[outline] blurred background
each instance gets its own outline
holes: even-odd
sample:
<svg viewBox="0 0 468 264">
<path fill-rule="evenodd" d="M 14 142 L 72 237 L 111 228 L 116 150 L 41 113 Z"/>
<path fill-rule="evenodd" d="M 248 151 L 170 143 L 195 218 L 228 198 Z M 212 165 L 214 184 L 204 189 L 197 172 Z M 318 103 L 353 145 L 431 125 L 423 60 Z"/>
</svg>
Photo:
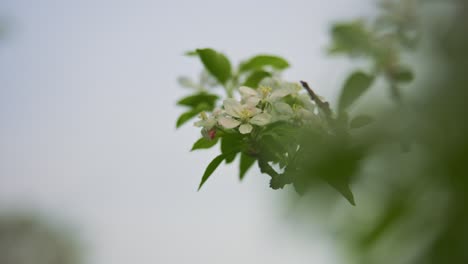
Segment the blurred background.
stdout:
<svg viewBox="0 0 468 264">
<path fill-rule="evenodd" d="M 39 1 L 3 0 L 0 8 L 0 263 L 15 264 L 44 263 L 241 263 L 461 263 L 468 263 L 468 170 L 468 127 L 466 118 L 468 51 L 467 4 L 464 0 L 430 1 L 405 0 L 359 1 L 338 0 L 320 1 L 160 1 Z M 198 76 L 202 66 L 198 61 L 183 56 L 184 51 L 210 46 L 225 53 L 235 62 L 259 53 L 277 54 L 288 59 L 293 66 L 283 77 L 291 81 L 307 80 L 316 92 L 335 105 L 344 79 L 357 68 L 372 71 L 369 58 L 386 67 L 350 114 L 368 112 L 379 120 L 367 130 L 359 130 L 352 136 L 358 151 L 321 142 L 325 172 L 342 172 L 351 158 L 353 171 L 348 171 L 357 206 L 353 207 L 329 187 L 314 188 L 311 194 L 298 201 L 289 188 L 284 192 L 267 189 L 269 178 L 252 169 L 242 183 L 238 181 L 237 166 L 222 166 L 199 193 L 196 189 L 205 166 L 217 154 L 216 150 L 188 153 L 192 143 L 199 138 L 199 130 L 187 125 L 176 131 L 175 120 L 183 110 L 175 106 L 175 101 L 189 92 L 178 86 L 176 80 L 179 75 Z M 343 24 L 329 34 L 331 26 L 335 21 L 351 21 L 357 18 L 375 22 L 375 31 L 366 32 L 365 23 Z M 342 41 L 337 49 L 354 59 L 326 55 L 332 39 Z M 407 84 L 395 83 L 402 78 L 399 62 L 412 70 L 402 79 L 415 79 Z M 416 17 L 416 31 L 410 22 Z"/>
<path fill-rule="evenodd" d="M 176 78 L 182 74 L 198 75 L 201 68 L 198 61 L 182 56 L 185 51 L 201 47 L 213 47 L 226 53 L 236 62 L 258 53 L 278 54 L 288 59 L 293 66 L 284 77 L 291 80 L 305 79 L 325 97 L 334 98 L 351 64 L 347 59 L 327 59 L 325 49 L 329 41 L 328 30 L 333 21 L 373 15 L 376 8 L 374 1 L 331 0 L 326 2 L 301 0 L 285 1 L 208 1 L 112 1 L 108 0 L 52 1 L 3 0 L 0 4 L 0 216 L 0 231 L 0 244 L 2 253 L 25 247 L 17 255 L 33 254 L 27 248 L 35 248 L 36 229 L 43 230 L 56 240 L 69 240 L 82 259 L 82 263 L 137 263 L 336 263 L 340 257 L 334 248 L 331 237 L 319 226 L 311 226 L 306 232 L 290 221 L 296 221 L 289 210 L 277 210 L 286 194 L 267 189 L 268 177 L 260 175 L 257 169 L 251 171 L 242 184 L 237 181 L 237 166 L 222 167 L 200 193 L 196 191 L 202 172 L 215 151 L 189 153 L 190 146 L 199 136 L 199 131 L 188 125 L 176 131 L 175 120 L 182 110 L 175 106 L 176 99 L 188 93 L 177 85 Z M 15 262 L 13 257 L 0 263 L 57 263 L 44 256 L 33 261 Z M 12 243 L 12 237 L 22 237 L 24 242 Z M 62 249 L 50 246 L 50 252 Z"/>
</svg>

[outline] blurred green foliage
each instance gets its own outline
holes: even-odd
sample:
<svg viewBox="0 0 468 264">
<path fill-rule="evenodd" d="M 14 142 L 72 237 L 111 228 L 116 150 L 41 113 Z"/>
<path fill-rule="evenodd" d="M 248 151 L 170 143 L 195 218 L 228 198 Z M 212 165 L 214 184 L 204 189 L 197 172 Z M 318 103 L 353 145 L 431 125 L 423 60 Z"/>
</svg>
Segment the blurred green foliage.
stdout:
<svg viewBox="0 0 468 264">
<path fill-rule="evenodd" d="M 343 207 L 333 196 L 325 195 L 318 183 L 309 178 L 313 185 L 307 184 L 311 189 L 309 204 L 315 218 L 322 218 L 348 252 L 345 262 L 361 263 L 414 263 L 436 264 L 449 263 L 459 264 L 468 263 L 468 124 L 466 115 L 468 94 L 468 3 L 464 1 L 383 1 L 383 14 L 378 17 L 373 29 L 364 22 L 341 23 L 332 28 L 333 43 L 331 51 L 349 55 L 353 58 L 357 56 L 364 56 L 374 63 L 375 73 L 382 73 L 396 103 L 393 107 L 367 106 L 359 109 L 373 115 L 374 123 L 352 133 L 350 141 L 343 137 L 345 143 L 334 140 L 329 144 L 310 142 L 311 146 L 322 150 L 309 154 L 306 163 L 328 177 L 349 177 L 356 195 L 357 207 L 351 208 Z M 365 85 L 350 92 L 345 83 L 339 102 L 340 110 L 349 106 L 348 99 L 364 90 Z M 380 30 L 385 30 L 385 34 L 376 34 L 397 41 L 385 45 L 388 51 L 376 51 L 382 42 L 375 38 L 370 43 L 367 38 Z M 411 70 L 402 64 L 400 58 L 406 52 L 412 54 L 410 62 L 420 75 L 414 76 Z M 367 123 L 366 118 L 358 120 L 351 121 L 351 127 L 360 126 L 356 123 Z M 414 83 L 401 89 L 401 85 L 415 79 Z M 309 136 L 308 141 L 314 140 Z"/>
<path fill-rule="evenodd" d="M 0 263 L 5 264 L 74 264 L 81 263 L 78 250 L 78 246 L 65 229 L 61 228 L 49 222 L 45 222 L 42 218 L 29 213 L 5 212 L 1 212 L 0 217 Z"/>
<path fill-rule="evenodd" d="M 426 263 L 430 264 L 449 263 L 461 264 L 468 263 L 468 138 L 468 124 L 466 116 L 466 103 L 468 99 L 468 2 L 460 0 L 432 1 L 404 0 L 382 0 L 380 4 L 380 13 L 373 18 L 336 23 L 331 30 L 330 56 L 343 55 L 362 62 L 345 80 L 335 107 L 319 96 L 305 82 L 301 82 L 316 107 L 317 127 L 291 122 L 272 122 L 249 137 L 223 131 L 214 138 L 214 143 L 200 139 L 192 149 L 212 148 L 220 140 L 221 152 L 208 166 L 202 179 L 201 186 L 222 162 L 231 163 L 240 154 L 240 180 L 257 160 L 260 171 L 271 176 L 270 188 L 279 189 L 291 183 L 298 194 L 304 194 L 314 218 L 322 218 L 349 252 L 348 261 L 361 264 L 382 263 Z M 235 89 L 242 84 L 254 87 L 263 79 L 274 75 L 290 66 L 285 60 L 275 56 L 263 55 L 246 60 L 233 71 L 225 55 L 210 49 L 200 49 L 188 54 L 198 56 L 211 76 L 225 88 L 229 98 Z M 362 100 L 369 91 L 382 88 L 387 91 L 392 104 L 384 103 L 386 99 L 374 97 L 366 101 Z M 327 189 L 331 186 L 356 207 L 345 206 Z M 193 112 L 203 111 L 199 104 L 183 105 L 192 107 Z M 205 108 L 213 109 L 214 104 L 202 99 Z"/>
</svg>

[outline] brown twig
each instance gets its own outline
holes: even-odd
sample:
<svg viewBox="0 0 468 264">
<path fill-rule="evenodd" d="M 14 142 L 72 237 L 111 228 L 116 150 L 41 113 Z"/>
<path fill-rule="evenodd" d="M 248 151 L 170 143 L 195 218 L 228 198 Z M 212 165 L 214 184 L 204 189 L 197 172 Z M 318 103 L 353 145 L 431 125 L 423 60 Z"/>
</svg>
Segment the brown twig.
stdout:
<svg viewBox="0 0 468 264">
<path fill-rule="evenodd" d="M 305 90 L 307 91 L 312 101 L 314 101 L 320 109 L 324 112 L 328 119 L 332 119 L 332 112 L 329 103 L 325 101 L 322 101 L 319 97 L 310 87 L 307 82 L 303 81 L 300 81 L 300 82 Z"/>
</svg>

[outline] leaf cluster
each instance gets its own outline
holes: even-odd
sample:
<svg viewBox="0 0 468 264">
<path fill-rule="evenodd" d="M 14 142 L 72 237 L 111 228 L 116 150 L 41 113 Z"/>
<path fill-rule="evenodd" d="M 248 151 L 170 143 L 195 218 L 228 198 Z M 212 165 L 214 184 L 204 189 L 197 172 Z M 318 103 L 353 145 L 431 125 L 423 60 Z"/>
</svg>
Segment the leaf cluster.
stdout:
<svg viewBox="0 0 468 264">
<path fill-rule="evenodd" d="M 346 78 L 339 96 L 336 111 L 332 110 L 329 104 L 311 90 L 305 82 L 301 82 L 317 109 L 316 125 L 307 125 L 292 122 L 276 121 L 251 134 L 243 135 L 228 129 L 216 128 L 215 137 L 202 137 L 193 145 L 192 150 L 212 148 L 220 143 L 220 154 L 209 163 L 202 177 L 199 188 L 203 186 L 221 163 L 231 164 L 239 155 L 239 179 L 243 179 L 250 168 L 256 163 L 261 172 L 270 176 L 270 188 L 279 190 L 291 183 L 299 194 L 303 194 L 319 179 L 329 184 L 345 197 L 351 204 L 355 203 L 350 187 L 354 175 L 359 171 L 361 162 L 372 147 L 369 140 L 358 141 L 354 138 L 352 131 L 356 130 L 360 131 L 374 121 L 374 117 L 364 113 L 350 115 L 353 106 L 372 86 L 379 77 L 385 77 L 396 102 L 401 103 L 399 85 L 413 81 L 413 74 L 409 67 L 402 64 L 399 55 L 402 49 L 408 48 L 408 34 L 401 34 L 408 31 L 408 23 L 393 23 L 393 28 L 382 22 L 391 18 L 382 14 L 374 24 L 361 20 L 335 24 L 331 29 L 332 43 L 329 50 L 331 54 L 343 54 L 354 58 L 359 57 L 368 61 L 372 67 L 368 69 L 357 69 Z M 205 70 L 224 92 L 226 97 L 231 98 L 240 86 L 258 87 L 265 78 L 278 77 L 281 72 L 289 67 L 289 62 L 278 56 L 261 54 L 242 61 L 235 68 L 226 55 L 210 48 L 205 48 L 187 52 L 189 56 L 198 57 Z M 177 120 L 177 128 L 203 111 L 213 111 L 222 97 L 210 89 L 184 97 L 178 104 L 190 108 Z"/>
<path fill-rule="evenodd" d="M 204 68 L 204 70 L 214 82 L 214 87 L 208 87 L 201 82 L 199 86 L 189 83 L 188 78 L 183 77 L 178 80 L 182 80 L 182 85 L 200 88 L 198 91 L 178 101 L 177 105 L 188 107 L 186 111 L 180 115 L 176 123 L 177 128 L 189 121 L 203 111 L 212 111 L 218 102 L 219 97 L 214 88 L 222 88 L 225 92 L 227 97 L 232 97 L 237 88 L 242 85 L 253 87 L 257 87 L 262 80 L 268 77 L 276 76 L 289 67 L 289 63 L 284 59 L 278 56 L 262 54 L 254 56 L 243 61 L 234 69 L 232 63 L 226 55 L 219 51 L 209 48 L 202 48 L 187 52 L 186 55 L 192 57 L 198 57 Z"/>
</svg>

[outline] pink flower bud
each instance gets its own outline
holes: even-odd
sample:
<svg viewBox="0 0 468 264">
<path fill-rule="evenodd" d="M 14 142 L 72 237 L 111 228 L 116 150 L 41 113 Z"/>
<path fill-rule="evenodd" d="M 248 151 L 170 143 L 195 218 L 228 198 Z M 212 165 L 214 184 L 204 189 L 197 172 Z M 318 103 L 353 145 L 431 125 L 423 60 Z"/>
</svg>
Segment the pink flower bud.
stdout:
<svg viewBox="0 0 468 264">
<path fill-rule="evenodd" d="M 208 135 L 210 139 L 214 139 L 216 135 L 216 129 L 212 128 L 214 129 L 210 129 L 208 132 Z"/>
</svg>

